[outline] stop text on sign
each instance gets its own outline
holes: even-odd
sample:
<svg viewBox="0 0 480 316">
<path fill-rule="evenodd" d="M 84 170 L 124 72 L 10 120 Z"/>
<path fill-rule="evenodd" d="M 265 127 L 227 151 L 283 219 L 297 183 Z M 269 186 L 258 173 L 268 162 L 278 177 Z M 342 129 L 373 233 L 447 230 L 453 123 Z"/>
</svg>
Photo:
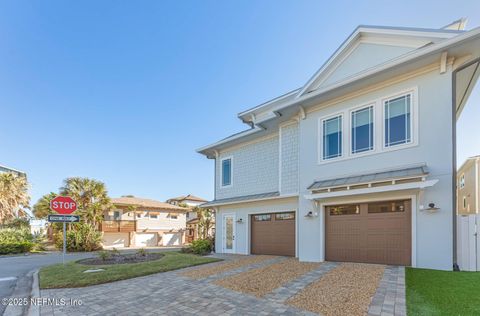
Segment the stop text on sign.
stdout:
<svg viewBox="0 0 480 316">
<path fill-rule="evenodd" d="M 75 211 L 77 208 L 76 202 L 70 197 L 66 196 L 58 196 L 51 200 L 50 204 L 50 208 L 54 211 L 60 214 L 69 214 Z"/>
</svg>

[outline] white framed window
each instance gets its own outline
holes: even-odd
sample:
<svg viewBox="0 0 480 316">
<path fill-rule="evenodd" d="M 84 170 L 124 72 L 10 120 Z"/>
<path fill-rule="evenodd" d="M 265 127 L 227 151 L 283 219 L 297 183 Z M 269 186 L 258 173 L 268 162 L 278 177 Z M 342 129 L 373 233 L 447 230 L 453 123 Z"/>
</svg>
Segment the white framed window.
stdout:
<svg viewBox="0 0 480 316">
<path fill-rule="evenodd" d="M 221 187 L 227 187 L 232 186 L 232 164 L 233 158 L 231 157 L 226 157 L 222 159 L 221 160 L 221 180 L 220 178 L 221 183 Z"/>
<path fill-rule="evenodd" d="M 158 219 L 158 215 L 156 214 L 150 214 L 150 219 Z"/>
<path fill-rule="evenodd" d="M 351 120 L 350 124 L 351 134 L 351 153 L 354 154 L 374 150 L 374 106 L 370 105 L 351 112 Z"/>
<path fill-rule="evenodd" d="M 174 220 L 178 219 L 178 215 L 174 214 L 171 214 L 169 215 L 170 219 L 174 219 Z"/>
<path fill-rule="evenodd" d="M 383 101 L 384 113 L 384 146 L 385 148 L 412 143 L 413 128 L 412 101 L 412 92 L 404 95 L 385 100 Z"/>
<path fill-rule="evenodd" d="M 463 189 L 465 186 L 465 176 L 463 173 L 460 178 L 459 185 L 460 189 Z"/>
<path fill-rule="evenodd" d="M 343 126 L 343 116 L 342 114 L 326 119 L 322 120 L 322 159 L 327 160 L 337 158 L 342 156 L 343 150 L 342 132 Z"/>
</svg>

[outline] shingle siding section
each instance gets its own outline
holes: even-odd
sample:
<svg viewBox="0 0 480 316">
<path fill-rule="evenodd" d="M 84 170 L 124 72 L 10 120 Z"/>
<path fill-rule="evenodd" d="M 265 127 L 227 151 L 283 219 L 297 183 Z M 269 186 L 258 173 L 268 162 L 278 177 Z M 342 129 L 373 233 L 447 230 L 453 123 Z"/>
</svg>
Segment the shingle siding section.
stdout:
<svg viewBox="0 0 480 316">
<path fill-rule="evenodd" d="M 261 193 L 278 191 L 279 181 L 279 140 L 278 135 L 253 143 L 247 144 L 241 147 L 238 147 L 233 150 L 222 152 L 216 162 L 216 199 L 220 199 Z M 221 187 L 221 159 L 227 157 L 232 157 L 232 179 L 233 185 L 230 187 Z"/>
<path fill-rule="evenodd" d="M 281 169 L 281 185 L 280 190 L 281 194 L 298 193 L 298 160 L 299 150 L 298 141 L 299 133 L 298 124 L 296 123 L 281 128 Z"/>
</svg>

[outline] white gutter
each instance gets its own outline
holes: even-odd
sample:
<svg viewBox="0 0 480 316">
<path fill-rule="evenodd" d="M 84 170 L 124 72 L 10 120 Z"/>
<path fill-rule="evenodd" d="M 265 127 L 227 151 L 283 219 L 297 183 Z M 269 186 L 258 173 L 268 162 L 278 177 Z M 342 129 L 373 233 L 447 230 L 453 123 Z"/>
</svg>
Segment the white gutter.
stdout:
<svg viewBox="0 0 480 316">
<path fill-rule="evenodd" d="M 320 193 L 316 193 L 304 195 L 305 198 L 309 200 L 323 199 L 330 198 L 348 196 L 376 193 L 396 191 L 402 190 L 415 189 L 423 189 L 434 185 L 440 180 L 436 179 L 431 180 L 417 182 L 407 183 L 392 185 L 381 187 L 375 187 L 359 189 Z"/>
<path fill-rule="evenodd" d="M 289 198 L 294 197 L 298 197 L 298 194 L 290 194 L 286 195 L 282 195 L 269 197 L 264 198 L 260 198 L 245 200 L 237 201 L 225 202 L 213 203 L 206 206 L 207 208 L 209 207 L 213 207 L 227 205 L 237 204 L 254 202 L 261 201 L 279 199 Z M 203 207 L 202 203 L 199 207 Z M 205 203 L 206 204 L 209 202 Z"/>
</svg>

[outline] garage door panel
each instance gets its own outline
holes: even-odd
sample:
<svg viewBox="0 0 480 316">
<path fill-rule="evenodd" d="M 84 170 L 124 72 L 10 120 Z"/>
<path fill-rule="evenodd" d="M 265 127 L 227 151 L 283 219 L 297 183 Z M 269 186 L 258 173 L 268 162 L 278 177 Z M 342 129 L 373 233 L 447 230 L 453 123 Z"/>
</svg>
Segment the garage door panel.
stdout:
<svg viewBox="0 0 480 316">
<path fill-rule="evenodd" d="M 411 251 L 411 200 L 399 201 L 375 202 L 370 210 L 368 203 L 346 206 L 335 206 L 331 208 L 327 207 L 325 213 L 326 259 L 334 261 L 344 261 L 391 264 L 410 265 Z M 343 215 L 340 211 L 345 210 L 357 210 L 355 214 Z"/>
<path fill-rule="evenodd" d="M 288 214 L 286 213 L 270 213 L 268 214 L 256 214 L 251 216 L 251 254 L 258 254 L 281 255 L 291 256 L 295 256 L 295 219 L 276 219 L 276 214 Z M 268 218 L 271 220 L 256 220 L 257 218 L 262 219 Z M 287 212 L 294 215 L 293 212 Z"/>
</svg>

